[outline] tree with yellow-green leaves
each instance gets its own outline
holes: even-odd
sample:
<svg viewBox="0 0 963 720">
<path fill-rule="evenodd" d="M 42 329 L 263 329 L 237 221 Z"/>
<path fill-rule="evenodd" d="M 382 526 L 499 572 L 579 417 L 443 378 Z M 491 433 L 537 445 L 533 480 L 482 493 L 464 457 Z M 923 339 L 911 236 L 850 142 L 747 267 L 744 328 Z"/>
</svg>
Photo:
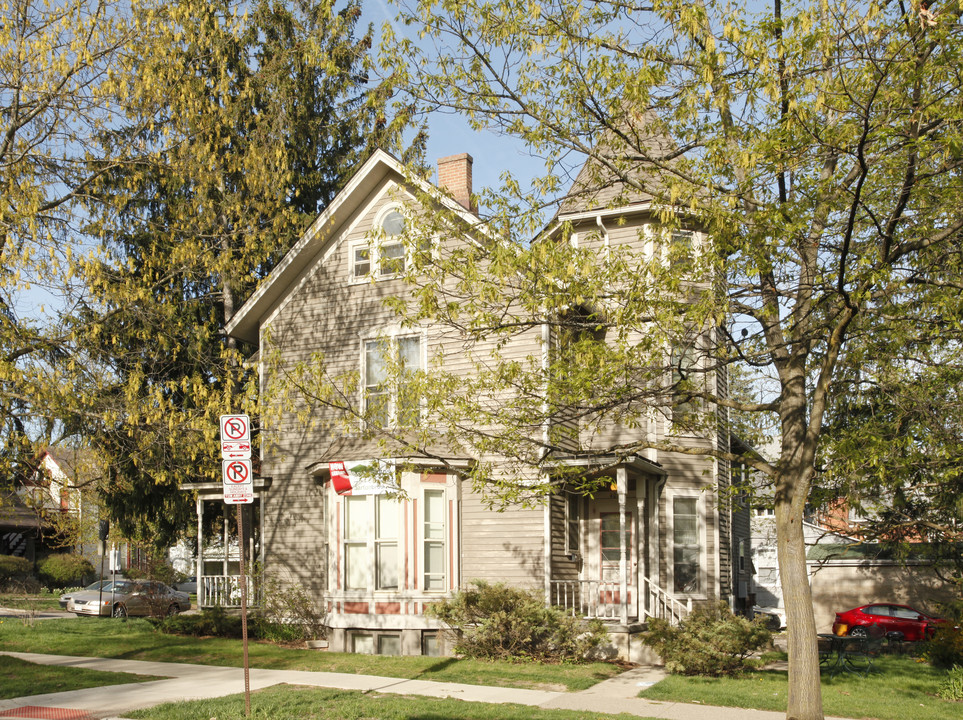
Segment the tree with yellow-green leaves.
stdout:
<svg viewBox="0 0 963 720">
<path fill-rule="evenodd" d="M 69 0 L 53 3 L 30 0 L 8 0 L 0 4 L 0 419 L 0 487 L 30 475 L 41 450 L 64 435 L 60 421 L 74 397 L 65 389 L 63 362 L 68 362 L 72 352 L 69 331 L 56 317 L 55 308 L 73 299 L 72 260 L 83 250 L 77 233 L 81 222 L 76 203 L 107 171 L 136 157 L 140 150 L 129 143 L 117 143 L 107 155 L 95 138 L 116 120 L 117 105 L 112 91 L 111 68 L 137 33 L 129 18 L 142 4 L 137 0 Z"/>
<path fill-rule="evenodd" d="M 404 111 L 388 116 L 391 82 L 369 79 L 371 29 L 358 31 L 359 3 L 305 0 L 287 3 L 183 0 L 154 7 L 137 17 L 138 39 L 112 68 L 113 89 L 126 118 L 99 135 L 106 156 L 121 146 L 132 145 L 142 150 L 138 162 L 107 168 L 88 189 L 86 233 L 102 242 L 102 253 L 80 265 L 90 295 L 72 317 L 85 365 L 75 378 L 82 397 L 75 430 L 89 438 L 105 461 L 105 480 L 101 492 L 112 519 L 127 536 L 163 543 L 184 527 L 193 507 L 189 497 L 179 490 L 185 483 L 220 480 L 219 414 L 252 411 L 256 385 L 233 343 L 222 334 L 222 325 L 332 196 L 354 167 L 376 147 L 397 147 L 408 120 Z"/>
<path fill-rule="evenodd" d="M 413 102 L 426 109 L 461 113 L 474 126 L 515 138 L 545 160 L 545 174 L 529 189 L 506 172 L 504 187 L 481 195 L 487 226 L 477 241 L 422 256 L 409 277 L 414 303 L 400 297 L 392 303 L 406 321 L 448 328 L 471 365 L 455 374 L 439 362 L 417 379 L 430 426 L 407 443 L 412 455 L 431 441 L 544 469 L 561 455 L 633 455 L 652 445 L 645 432 L 604 444 L 606 424 L 640 427 L 651 414 L 701 405 L 718 413 L 762 414 L 779 426 L 777 455 L 772 461 L 708 445 L 700 449 L 659 438 L 657 448 L 679 452 L 704 452 L 754 467 L 773 487 L 780 572 L 790 631 L 788 718 L 816 720 L 823 718 L 816 637 L 802 530 L 803 512 L 818 484 L 817 463 L 828 420 L 845 410 L 836 391 L 865 348 L 878 369 L 907 360 L 906 348 L 960 340 L 959 296 L 963 231 L 963 115 L 958 2 L 949 2 L 927 17 L 907 2 L 776 2 L 772 7 L 666 0 L 640 5 L 605 0 L 505 3 L 480 0 L 452 3 L 401 2 L 406 27 L 419 29 L 420 41 L 397 37 L 384 66 L 407 69 L 403 82 Z M 692 257 L 667 259 L 625 246 L 601 254 L 571 240 L 564 222 L 542 231 L 545 206 L 573 207 L 571 170 L 588 163 L 573 190 L 612 211 L 644 196 L 665 229 L 703 230 L 708 242 Z M 735 365 L 770 382 L 773 391 L 758 401 L 699 380 Z M 498 355 L 516 336 L 543 328 L 565 342 L 548 358 Z M 436 213 L 410 234 L 431 238 L 460 226 Z M 696 365 L 670 350 L 688 335 L 698 337 Z M 574 424 L 595 441 L 590 449 L 550 429 Z M 516 502 L 520 487 L 493 477 L 488 490 Z M 692 293 L 693 276 L 704 290 Z"/>
</svg>

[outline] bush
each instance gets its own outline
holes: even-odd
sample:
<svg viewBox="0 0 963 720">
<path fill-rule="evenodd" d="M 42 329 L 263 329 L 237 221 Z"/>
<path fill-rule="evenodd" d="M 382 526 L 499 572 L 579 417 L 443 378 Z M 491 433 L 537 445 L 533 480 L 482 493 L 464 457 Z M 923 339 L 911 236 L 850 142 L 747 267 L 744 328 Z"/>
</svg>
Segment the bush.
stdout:
<svg viewBox="0 0 963 720">
<path fill-rule="evenodd" d="M 90 576 L 94 574 L 94 567 L 87 559 L 75 554 L 52 554 L 38 563 L 38 572 L 40 579 L 51 587 L 62 588 L 72 585 L 83 585 L 84 576 Z"/>
<path fill-rule="evenodd" d="M 937 691 L 937 695 L 942 699 L 950 701 L 963 701 L 963 666 L 958 665 L 954 665 L 952 669 L 948 672 L 946 677 L 941 683 Z"/>
<path fill-rule="evenodd" d="M 179 574 L 166 560 L 162 560 L 152 561 L 147 568 L 133 567 L 129 568 L 125 571 L 125 575 L 130 579 L 146 579 L 160 581 L 170 586 L 178 580 Z"/>
<path fill-rule="evenodd" d="M 944 668 L 950 668 L 957 665 L 963 665 L 963 632 L 953 626 L 940 627 L 926 644 L 924 652 L 925 658 L 934 666 Z"/>
<path fill-rule="evenodd" d="M 242 638 L 242 632 L 241 617 L 233 615 L 229 615 L 223 608 L 216 608 L 204 609 L 201 613 L 192 615 L 178 614 L 156 622 L 159 631 L 169 634 L 202 637 Z"/>
<path fill-rule="evenodd" d="M 561 608 L 545 606 L 543 594 L 535 590 L 523 590 L 498 583 L 493 585 L 475 580 L 473 587 L 458 593 L 450 599 L 433 604 L 426 609 L 426 614 L 437 618 L 450 627 L 454 652 L 467 657 L 506 660 L 526 659 L 543 662 L 581 662 L 597 656 L 601 647 L 609 641 L 602 621 L 585 622 Z"/>
<path fill-rule="evenodd" d="M 14 585 L 19 584 L 28 579 L 31 571 L 32 565 L 29 560 L 21 557 L 6 555 L 0 555 L 0 587 L 6 588 L 9 585 Z"/>
<path fill-rule="evenodd" d="M 673 626 L 667 620 L 655 619 L 649 621 L 649 628 L 642 636 L 643 642 L 654 649 L 662 658 L 667 671 L 675 674 L 712 676 L 735 675 L 748 668 L 748 658 L 754 651 L 771 644 L 771 633 L 765 626 L 765 618 L 751 621 L 733 614 L 725 602 L 721 602 L 716 605 L 697 608 L 679 626 Z"/>
<path fill-rule="evenodd" d="M 277 642 L 287 642 L 326 638 L 326 613 L 323 608 L 323 598 L 314 598 L 300 585 L 284 588 L 276 579 L 263 579 L 261 593 L 262 600 L 260 612 L 254 621 L 260 638 Z"/>
</svg>

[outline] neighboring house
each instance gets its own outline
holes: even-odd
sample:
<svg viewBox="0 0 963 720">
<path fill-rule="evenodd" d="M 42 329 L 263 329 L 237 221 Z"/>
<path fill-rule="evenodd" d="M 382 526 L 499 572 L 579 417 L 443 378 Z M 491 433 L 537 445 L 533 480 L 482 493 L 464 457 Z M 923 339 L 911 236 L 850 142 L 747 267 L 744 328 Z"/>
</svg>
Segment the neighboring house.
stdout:
<svg viewBox="0 0 963 720">
<path fill-rule="evenodd" d="M 745 552 L 742 530 L 739 552 L 733 553 L 730 512 L 714 490 L 729 486 L 729 464 L 697 455 L 656 452 L 621 459 L 603 456 L 570 461 L 590 475 L 603 469 L 615 479 L 610 488 L 589 498 L 561 491 L 542 507 L 492 511 L 460 473 L 477 458 L 446 456 L 443 448 L 432 449 L 444 462 L 409 456 L 387 457 L 379 442 L 324 421 L 324 411 L 291 401 L 261 427 L 261 476 L 255 483 L 254 521 L 264 570 L 284 583 L 300 585 L 326 609 L 332 650 L 389 654 L 437 654 L 446 652 L 438 622 L 424 616 L 425 607 L 479 579 L 541 589 L 546 600 L 586 616 L 605 619 L 619 654 L 636 659 L 644 652 L 636 637 L 648 616 L 683 616 L 693 603 L 734 600 L 732 558 Z M 401 328 L 382 300 L 407 290 L 395 273 L 406 261 L 404 245 L 393 237 L 404 210 L 428 201 L 453 211 L 462 225 L 448 241 L 464 242 L 478 222 L 470 207 L 472 157 L 460 155 L 438 161 L 441 189 L 414 178 L 395 158 L 379 150 L 367 161 L 227 325 L 227 333 L 257 347 L 262 387 L 319 352 L 332 373 L 357 371 L 362 386 L 352 391 L 362 404 L 375 396 L 386 334 L 390 351 L 413 367 L 423 368 L 444 348 L 447 363 L 458 364 L 457 347 L 431 327 Z M 655 238 L 658 223 L 647 198 L 636 198 L 617 210 L 605 209 L 613 193 L 568 202 L 557 219 L 571 222 L 575 242 L 637 243 L 642 228 Z M 644 429 L 609 428 L 611 437 L 642 433 L 654 440 L 672 432 L 671 420 L 656 416 Z M 404 498 L 385 495 L 356 465 L 387 472 L 399 482 Z M 718 436 L 677 438 L 681 443 L 729 449 L 727 415 L 717 417 Z M 521 336 L 503 351 L 534 357 L 546 347 L 540 332 Z M 388 393 L 381 399 L 386 412 L 418 417 L 419 407 L 406 405 L 400 393 Z M 199 515 L 206 502 L 219 500 L 219 487 L 197 487 Z M 703 242 L 699 232 L 683 233 L 686 244 Z M 206 595 L 206 565 L 198 594 L 203 606 Z M 725 382 L 711 373 L 706 382 Z"/>
<path fill-rule="evenodd" d="M 50 553 L 77 553 L 89 560 L 97 573 L 109 574 L 112 569 L 119 572 L 144 563 L 145 557 L 137 548 L 122 540 L 106 546 L 100 540 L 100 512 L 95 488 L 101 469 L 91 453 L 83 449 L 52 447 L 42 453 L 36 463 L 36 469 L 24 483 L 0 503 L 0 553 L 25 557 L 33 562 Z"/>
<path fill-rule="evenodd" d="M 0 504 L 0 552 L 36 560 L 38 551 L 62 552 L 72 551 L 82 553 L 93 562 L 98 558 L 96 527 L 97 511 L 86 488 L 94 473 L 87 454 L 81 450 L 66 448 L 50 448 L 42 453 L 36 464 L 36 469 L 27 480 Z"/>
<path fill-rule="evenodd" d="M 809 512 L 803 524 L 816 625 L 819 632 L 830 632 L 836 612 L 875 602 L 908 604 L 922 611 L 939 615 L 937 603 L 953 600 L 959 595 L 955 587 L 938 577 L 925 555 L 925 547 L 909 547 L 909 556 L 899 559 L 882 546 L 859 541 L 860 518 L 850 513 L 842 503 L 833 503 L 817 512 Z M 752 511 L 752 559 L 755 572 L 753 587 L 755 605 L 774 608 L 785 614 L 779 574 L 774 513 L 770 506 L 759 504 Z"/>
</svg>

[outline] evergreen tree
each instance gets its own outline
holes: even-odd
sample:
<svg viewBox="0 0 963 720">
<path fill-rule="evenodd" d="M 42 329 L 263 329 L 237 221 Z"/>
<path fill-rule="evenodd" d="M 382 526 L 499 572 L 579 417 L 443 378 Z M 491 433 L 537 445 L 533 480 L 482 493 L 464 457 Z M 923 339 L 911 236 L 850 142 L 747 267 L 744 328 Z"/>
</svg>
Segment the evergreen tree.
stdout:
<svg viewBox="0 0 963 720">
<path fill-rule="evenodd" d="M 163 544 L 187 524 L 192 505 L 181 484 L 220 480 L 220 454 L 216 438 L 219 414 L 252 410 L 254 381 L 221 329 L 241 298 L 248 295 L 332 196 L 354 166 L 377 146 L 397 146 L 407 121 L 403 114 L 387 117 L 390 83 L 368 83 L 371 28 L 356 37 L 360 6 L 354 1 L 339 9 L 326 0 L 289 3 L 181 0 L 139 16 L 142 40 L 117 71 L 116 93 L 123 101 L 131 123 L 103 135 L 105 145 L 133 143 L 146 149 L 143 161 L 108 172 L 91 194 L 89 234 L 103 238 L 103 252 L 82 267 L 92 297 L 75 319 L 90 371 L 78 381 L 86 400 L 76 429 L 89 436 L 104 457 L 108 475 L 101 491 L 112 518 L 128 536 Z"/>
</svg>

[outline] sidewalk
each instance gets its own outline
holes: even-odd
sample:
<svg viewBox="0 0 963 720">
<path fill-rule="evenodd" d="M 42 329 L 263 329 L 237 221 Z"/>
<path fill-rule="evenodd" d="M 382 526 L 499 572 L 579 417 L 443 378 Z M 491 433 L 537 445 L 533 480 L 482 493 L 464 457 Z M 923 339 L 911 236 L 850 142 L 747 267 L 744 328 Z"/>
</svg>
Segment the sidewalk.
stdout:
<svg viewBox="0 0 963 720">
<path fill-rule="evenodd" d="M 609 714 L 627 713 L 641 717 L 665 720 L 727 720 L 736 716 L 742 720 L 783 720 L 785 713 L 649 701 L 635 697 L 640 691 L 664 677 L 660 668 L 646 666 L 634 669 L 580 692 L 553 692 L 336 673 L 250 669 L 250 686 L 252 691 L 284 683 L 361 691 L 462 699 L 468 701 L 491 703 L 515 703 L 549 709 L 567 709 Z M 244 692 L 242 669 L 199 665 L 3 652 L 7 655 L 42 664 L 161 676 L 170 679 L 41 695 L 0 701 L 0 717 L 36 720 L 95 720 L 99 718 L 122 719 L 125 712 L 172 701 L 219 697 Z"/>
</svg>

